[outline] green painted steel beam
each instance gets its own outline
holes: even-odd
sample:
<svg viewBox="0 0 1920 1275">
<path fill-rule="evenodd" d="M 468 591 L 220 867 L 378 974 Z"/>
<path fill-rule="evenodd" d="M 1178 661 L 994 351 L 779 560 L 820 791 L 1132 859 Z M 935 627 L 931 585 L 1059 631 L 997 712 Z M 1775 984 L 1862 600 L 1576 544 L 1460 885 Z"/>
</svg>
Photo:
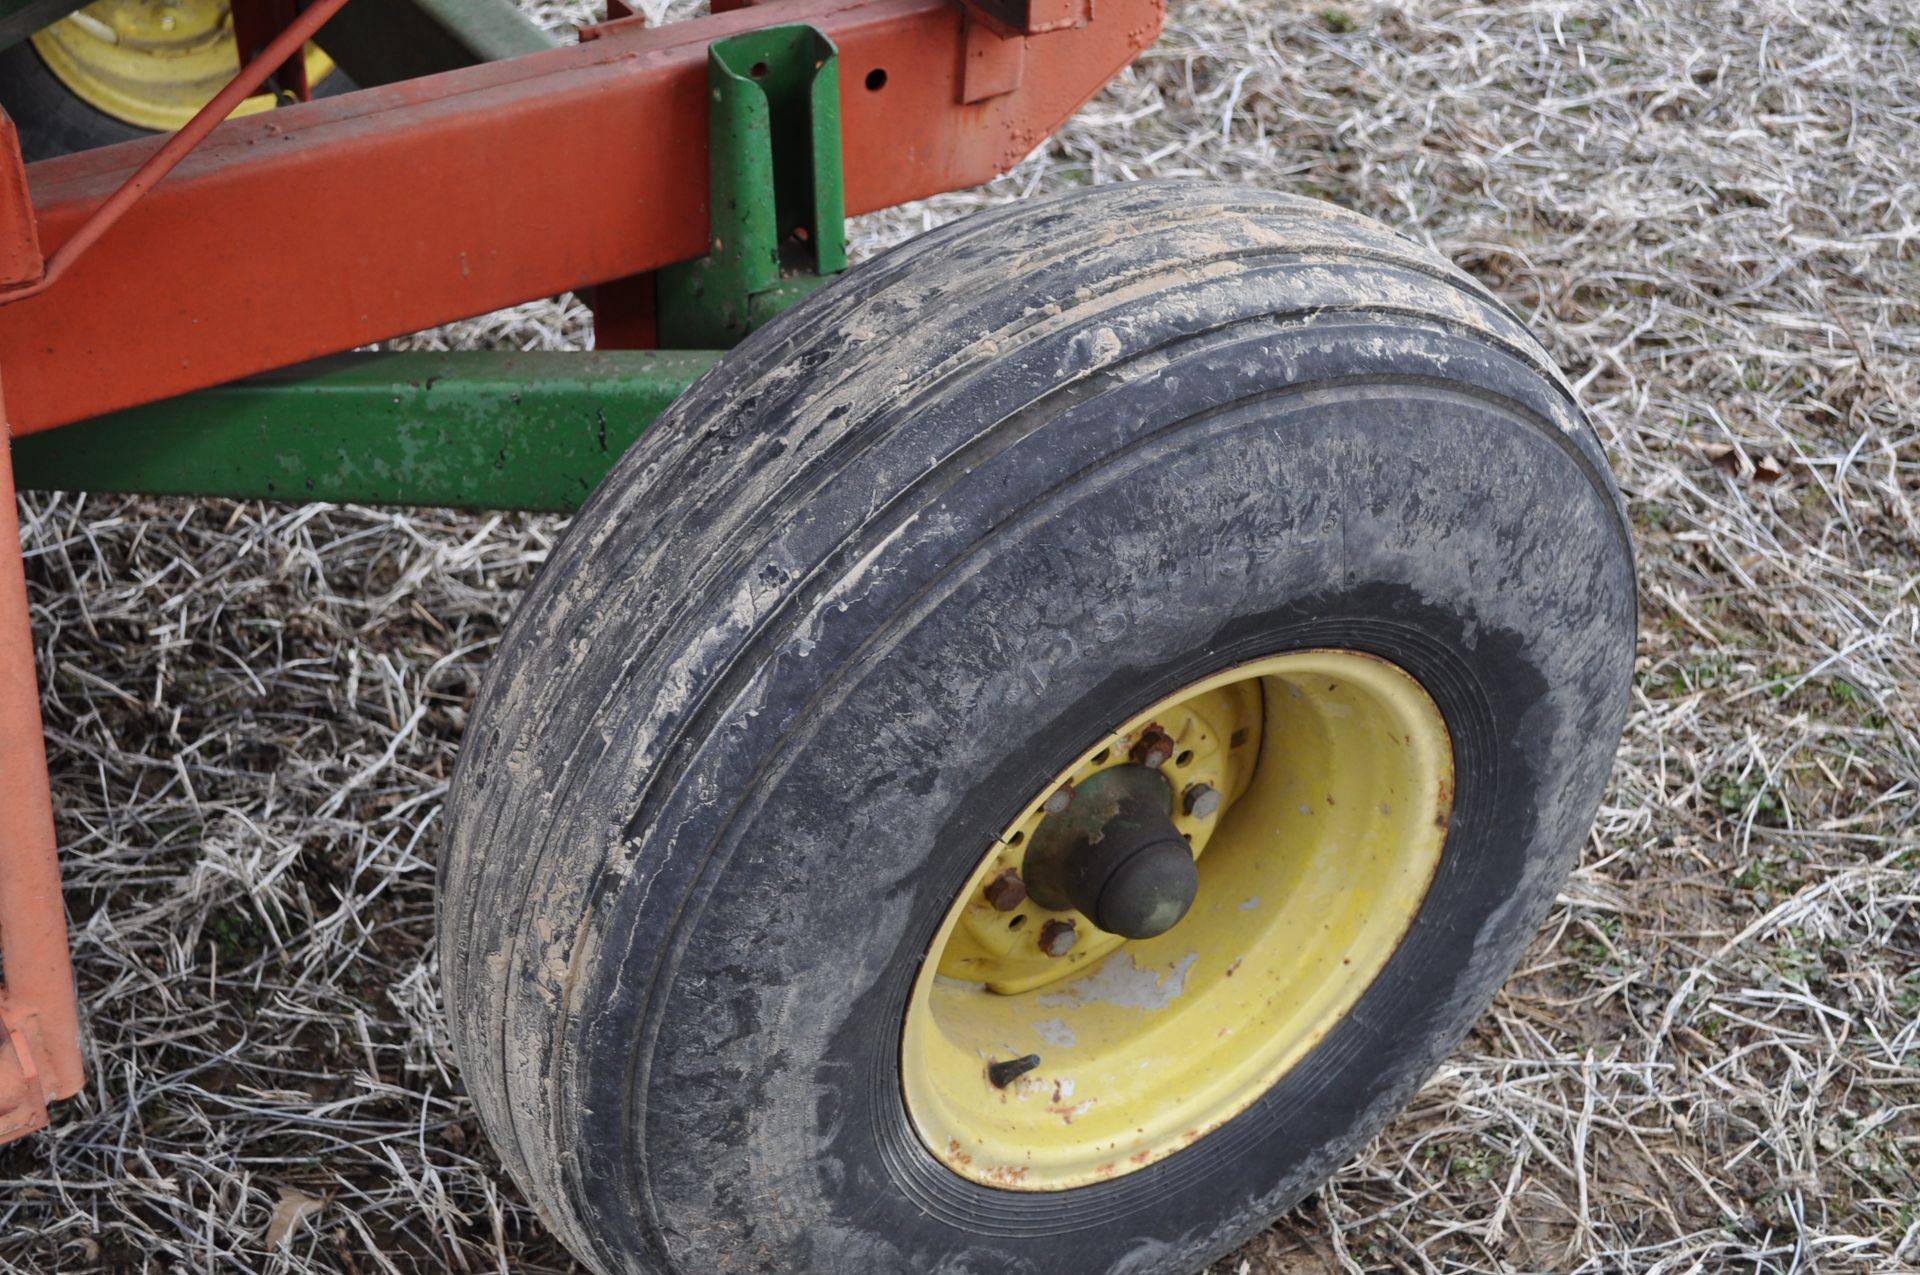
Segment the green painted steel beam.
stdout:
<svg viewBox="0 0 1920 1275">
<path fill-rule="evenodd" d="M 481 352 L 345 354 L 15 440 L 12 463 L 21 489 L 216 496 L 252 499 L 572 512 L 607 470 L 671 402 L 721 357 L 711 351 L 611 351 L 572 353 Z"/>
<path fill-rule="evenodd" d="M 361 0 L 345 5 L 324 27 L 315 41 L 362 87 L 384 84 L 558 47 L 558 41 L 526 16 L 511 0 Z"/>
</svg>

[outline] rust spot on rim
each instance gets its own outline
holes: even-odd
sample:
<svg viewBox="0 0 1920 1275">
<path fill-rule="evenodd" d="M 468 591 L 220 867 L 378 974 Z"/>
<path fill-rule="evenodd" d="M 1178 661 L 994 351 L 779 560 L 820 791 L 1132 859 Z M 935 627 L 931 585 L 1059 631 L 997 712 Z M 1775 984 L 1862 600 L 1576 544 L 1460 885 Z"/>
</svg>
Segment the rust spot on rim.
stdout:
<svg viewBox="0 0 1920 1275">
<path fill-rule="evenodd" d="M 1175 742 L 1172 736 L 1156 722 L 1145 727 L 1131 751 L 1131 758 L 1137 764 L 1156 769 L 1166 764 L 1174 756 Z"/>
</svg>

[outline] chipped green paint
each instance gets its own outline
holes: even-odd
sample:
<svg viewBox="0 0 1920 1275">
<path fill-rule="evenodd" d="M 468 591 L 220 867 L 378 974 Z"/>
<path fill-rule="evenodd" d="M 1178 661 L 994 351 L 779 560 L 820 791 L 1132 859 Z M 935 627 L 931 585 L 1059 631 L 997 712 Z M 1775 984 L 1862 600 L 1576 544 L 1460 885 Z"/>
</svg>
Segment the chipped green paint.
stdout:
<svg viewBox="0 0 1920 1275">
<path fill-rule="evenodd" d="M 664 269 L 659 275 L 659 328 L 661 345 L 672 348 L 727 348 L 847 265 L 837 51 L 831 40 L 810 25 L 776 26 L 714 42 L 709 49 L 709 105 L 711 252 L 707 258 Z"/>
<path fill-rule="evenodd" d="M 343 355 L 18 439 L 12 444 L 16 478 L 21 489 L 225 496 L 235 498 L 572 512 L 613 463 L 671 402 L 720 357 L 709 351 L 606 351 L 587 353 L 387 353 Z"/>
</svg>

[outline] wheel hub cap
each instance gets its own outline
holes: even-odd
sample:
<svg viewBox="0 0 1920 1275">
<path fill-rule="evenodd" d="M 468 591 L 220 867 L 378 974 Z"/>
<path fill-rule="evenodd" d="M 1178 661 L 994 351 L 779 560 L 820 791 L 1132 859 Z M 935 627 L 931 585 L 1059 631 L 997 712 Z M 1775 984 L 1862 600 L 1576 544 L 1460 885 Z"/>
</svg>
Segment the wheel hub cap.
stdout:
<svg viewBox="0 0 1920 1275">
<path fill-rule="evenodd" d="M 1079 910 L 1102 932 L 1140 940 L 1164 933 L 1186 915 L 1199 885 L 1192 851 L 1172 820 L 1172 788 L 1162 773 L 1144 766 L 1126 765 L 1099 772 L 1075 792 L 1067 808 L 1043 820 L 1023 863 L 1027 891 L 1037 905 L 1055 911 Z"/>
</svg>

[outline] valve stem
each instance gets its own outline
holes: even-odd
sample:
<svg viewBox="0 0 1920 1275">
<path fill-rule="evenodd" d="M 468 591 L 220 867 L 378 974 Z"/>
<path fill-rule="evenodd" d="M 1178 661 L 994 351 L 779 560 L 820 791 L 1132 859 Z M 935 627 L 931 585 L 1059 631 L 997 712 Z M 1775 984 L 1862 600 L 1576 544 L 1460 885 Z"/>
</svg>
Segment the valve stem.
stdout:
<svg viewBox="0 0 1920 1275">
<path fill-rule="evenodd" d="M 1023 1057 L 991 1063 L 988 1068 L 988 1078 L 996 1088 L 1005 1088 L 1014 1081 L 1042 1065 L 1038 1054 L 1030 1054 Z"/>
</svg>

